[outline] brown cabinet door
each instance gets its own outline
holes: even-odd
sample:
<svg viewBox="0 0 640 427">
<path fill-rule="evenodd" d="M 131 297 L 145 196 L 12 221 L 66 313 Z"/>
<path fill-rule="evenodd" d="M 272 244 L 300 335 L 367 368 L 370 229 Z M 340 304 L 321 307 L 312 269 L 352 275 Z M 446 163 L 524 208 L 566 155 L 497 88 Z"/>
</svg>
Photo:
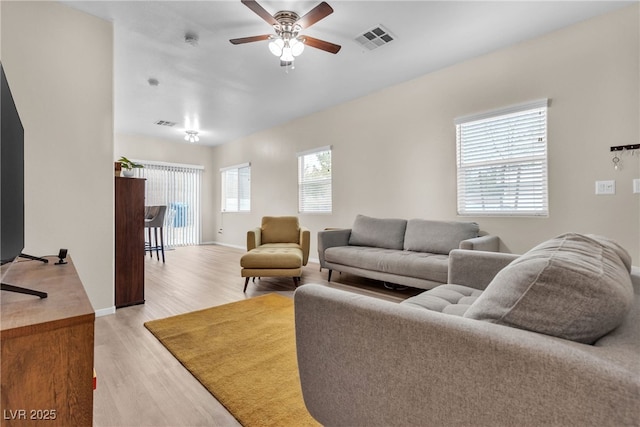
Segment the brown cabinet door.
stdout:
<svg viewBox="0 0 640 427">
<path fill-rule="evenodd" d="M 115 177 L 115 307 L 121 307 L 144 303 L 144 205 L 145 179 L 133 178 Z"/>
<path fill-rule="evenodd" d="M 94 361 L 94 312 L 71 258 L 63 265 L 54 265 L 58 257 L 48 257 L 48 264 L 29 262 L 15 262 L 3 279 L 8 283 L 49 293 L 46 299 L 3 291 L 0 300 L 0 357 L 1 383 L 0 404 L 2 415 L 0 426 L 40 426 L 44 427 L 91 426 L 93 422 L 93 386 L 92 382 Z"/>
</svg>

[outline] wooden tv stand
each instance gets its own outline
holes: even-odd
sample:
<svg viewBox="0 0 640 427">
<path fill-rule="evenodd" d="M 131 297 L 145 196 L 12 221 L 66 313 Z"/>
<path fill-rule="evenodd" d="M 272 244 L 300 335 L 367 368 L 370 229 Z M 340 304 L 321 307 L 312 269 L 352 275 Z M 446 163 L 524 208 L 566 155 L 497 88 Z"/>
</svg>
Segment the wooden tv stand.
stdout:
<svg viewBox="0 0 640 427">
<path fill-rule="evenodd" d="M 93 419 L 93 379 L 95 314 L 73 264 L 67 257 L 68 264 L 56 265 L 57 257 L 48 257 L 49 264 L 33 261 L 19 261 L 11 266 L 3 278 L 3 282 L 49 293 L 47 298 L 2 291 L 0 295 L 1 396 L 0 426 L 91 426 Z"/>
</svg>

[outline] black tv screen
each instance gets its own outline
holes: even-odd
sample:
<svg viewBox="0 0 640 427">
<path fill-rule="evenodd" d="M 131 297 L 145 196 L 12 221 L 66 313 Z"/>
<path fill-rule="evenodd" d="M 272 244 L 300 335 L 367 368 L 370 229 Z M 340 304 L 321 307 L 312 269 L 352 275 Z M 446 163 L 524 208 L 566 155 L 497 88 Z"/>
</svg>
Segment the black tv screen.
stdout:
<svg viewBox="0 0 640 427">
<path fill-rule="evenodd" d="M 11 262 L 20 254 L 24 247 L 24 130 L 12 95 L 6 77 L 2 64 L 0 64 L 1 79 L 0 110 L 0 125 L 1 129 L 0 142 L 1 149 L 0 156 L 0 184 L 1 190 L 0 213 L 0 260 L 2 264 Z"/>
</svg>

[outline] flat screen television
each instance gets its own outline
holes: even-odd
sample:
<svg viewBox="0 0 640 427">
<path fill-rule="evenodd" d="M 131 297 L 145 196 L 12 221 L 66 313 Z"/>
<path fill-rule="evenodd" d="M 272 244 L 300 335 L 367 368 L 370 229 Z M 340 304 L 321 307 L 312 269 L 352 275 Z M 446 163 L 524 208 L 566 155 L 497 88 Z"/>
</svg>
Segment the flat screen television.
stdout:
<svg viewBox="0 0 640 427">
<path fill-rule="evenodd" d="M 0 260 L 2 264 L 10 263 L 19 256 L 24 247 L 24 129 L 15 104 L 2 64 L 0 64 L 1 81 L 0 108 L 0 125 L 1 129 L 0 142 L 1 149 L 0 158 L 0 185 L 1 189 L 0 212 Z"/>
<path fill-rule="evenodd" d="M 21 121 L 1 63 L 0 64 L 0 157 L 0 265 L 11 263 L 20 256 L 25 256 L 22 252 L 25 243 L 24 234 L 25 225 L 24 220 L 24 129 Z M 47 298 L 47 293 L 10 284 L 3 282 L 10 266 L 1 268 L 0 290 L 38 296 L 42 298 Z M 34 259 L 40 258 L 27 255 L 27 257 Z M 41 258 L 45 262 L 49 261 Z"/>
</svg>

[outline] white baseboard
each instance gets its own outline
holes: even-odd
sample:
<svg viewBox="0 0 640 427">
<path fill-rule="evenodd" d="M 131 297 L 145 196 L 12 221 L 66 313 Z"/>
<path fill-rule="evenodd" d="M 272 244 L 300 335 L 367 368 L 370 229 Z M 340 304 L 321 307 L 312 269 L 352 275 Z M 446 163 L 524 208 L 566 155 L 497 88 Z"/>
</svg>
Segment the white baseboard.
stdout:
<svg viewBox="0 0 640 427">
<path fill-rule="evenodd" d="M 106 316 L 108 315 L 115 314 L 116 311 L 115 306 L 112 306 L 107 308 L 96 310 L 95 312 L 95 316 L 98 317 Z"/>
<path fill-rule="evenodd" d="M 246 246 L 234 245 L 225 243 L 217 242 L 213 241 L 215 242 L 207 242 L 202 244 L 216 245 L 233 248 L 237 249 L 246 250 Z"/>
</svg>

